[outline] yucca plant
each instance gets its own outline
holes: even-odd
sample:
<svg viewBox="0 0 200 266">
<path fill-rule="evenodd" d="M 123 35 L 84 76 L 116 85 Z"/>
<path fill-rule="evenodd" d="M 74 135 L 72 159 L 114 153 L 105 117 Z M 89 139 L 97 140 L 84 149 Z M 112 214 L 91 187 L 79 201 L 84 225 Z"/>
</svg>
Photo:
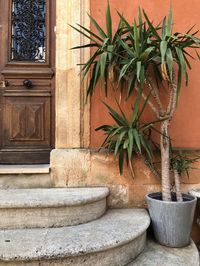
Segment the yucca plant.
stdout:
<svg viewBox="0 0 200 266">
<path fill-rule="evenodd" d="M 170 147 L 169 126 L 177 106 L 179 93 L 184 79 L 187 86 L 188 84 L 188 72 L 191 68 L 190 59 L 200 58 L 198 52 L 191 56 L 191 49 L 196 49 L 200 48 L 200 40 L 197 36 L 198 31 L 193 31 L 193 27 L 189 29 L 186 33 L 173 32 L 172 9 L 171 7 L 168 18 L 164 18 L 161 24 L 154 26 L 145 11 L 139 8 L 138 15 L 138 20 L 130 24 L 122 14 L 118 13 L 119 17 L 119 25 L 117 30 L 113 33 L 112 26 L 112 20 L 109 3 L 108 4 L 106 14 L 106 33 L 102 28 L 95 20 L 94 18 L 90 17 L 91 21 L 95 28 L 94 32 L 81 26 L 78 28 L 73 26 L 74 29 L 85 36 L 89 41 L 88 45 L 75 47 L 73 49 L 80 49 L 88 47 L 97 48 L 94 49 L 90 58 L 84 65 L 82 69 L 83 78 L 87 79 L 87 95 L 92 95 L 97 86 L 98 80 L 104 87 L 106 95 L 109 81 L 116 88 L 120 87 L 122 90 L 126 90 L 127 97 L 133 99 L 132 95 L 135 90 L 137 93 L 137 97 L 133 104 L 139 105 L 141 100 L 145 100 L 155 115 L 155 119 L 160 121 L 160 134 L 161 166 L 162 188 L 162 196 L 164 201 L 171 201 L 170 156 L 169 158 Z M 135 117 L 139 109 L 135 108 Z M 165 97 L 163 97 L 163 92 L 165 88 Z"/>
</svg>

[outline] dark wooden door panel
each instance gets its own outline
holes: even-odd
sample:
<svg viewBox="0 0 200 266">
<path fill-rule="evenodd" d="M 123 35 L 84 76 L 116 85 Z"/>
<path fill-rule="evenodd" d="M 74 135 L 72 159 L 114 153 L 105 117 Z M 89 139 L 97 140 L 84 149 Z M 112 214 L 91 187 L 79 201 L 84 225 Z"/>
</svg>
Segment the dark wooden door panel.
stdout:
<svg viewBox="0 0 200 266">
<path fill-rule="evenodd" d="M 45 163 L 49 163 L 49 155 L 51 150 L 54 146 L 54 58 L 55 39 L 53 30 L 55 23 L 55 0 L 38 1 L 28 0 L 30 1 L 0 0 L 0 8 L 1 12 L 0 19 L 0 83 L 0 121 L 1 125 L 0 136 L 0 163 L 14 164 Z M 37 32 L 45 27 L 44 33 L 41 32 L 33 38 L 41 38 L 24 46 L 24 43 L 34 35 L 29 32 L 34 26 L 29 23 L 33 17 L 34 23 L 37 13 L 39 17 L 35 27 L 40 27 Z M 24 25 L 22 29 L 19 22 L 20 16 L 23 18 Z M 14 19 L 13 12 L 17 14 L 17 22 L 13 24 Z M 40 9 L 35 15 L 35 4 Z M 22 11 L 26 11 L 23 16 L 21 16 Z M 29 19 L 26 24 L 25 18 Z M 22 34 L 21 39 L 17 37 Z"/>
<path fill-rule="evenodd" d="M 4 135 L 2 147 L 4 148 L 6 146 L 13 147 L 22 146 L 23 148 L 37 145 L 50 147 L 50 97 L 43 97 L 45 96 L 36 97 L 32 96 L 28 97 L 19 96 L 21 97 L 11 96 L 5 96 L 5 105 L 3 117 L 4 117 L 3 125 L 3 129 Z"/>
</svg>

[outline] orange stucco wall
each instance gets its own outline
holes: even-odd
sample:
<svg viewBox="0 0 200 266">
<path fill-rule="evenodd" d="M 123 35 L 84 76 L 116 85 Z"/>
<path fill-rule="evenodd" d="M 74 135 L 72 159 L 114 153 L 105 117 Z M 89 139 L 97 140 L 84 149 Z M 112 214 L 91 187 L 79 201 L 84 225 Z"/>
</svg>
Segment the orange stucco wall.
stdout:
<svg viewBox="0 0 200 266">
<path fill-rule="evenodd" d="M 171 124 L 171 136 L 174 141 L 174 145 L 178 147 L 189 148 L 200 148 L 200 62 L 194 61 L 192 63 L 193 70 L 190 73 L 190 82 L 188 88 L 183 87 L 177 112 Z M 132 21 L 137 15 L 138 4 L 145 9 L 148 15 L 156 22 L 160 22 L 163 17 L 168 14 L 170 4 L 170 0 L 110 0 L 110 3 L 114 20 L 113 27 L 116 27 L 118 21 L 118 17 L 116 13 L 116 9 L 122 13 Z M 180 31 L 186 31 L 196 23 L 196 29 L 200 29 L 200 0 L 172 0 L 174 17 L 174 29 Z M 95 128 L 109 121 L 111 121 L 107 114 L 107 111 L 100 101 L 99 98 L 103 99 L 98 90 L 94 95 L 91 101 L 91 147 L 94 148 L 98 147 L 103 141 L 103 133 L 95 132 Z M 105 12 L 107 0 L 91 0 L 91 13 L 102 26 L 105 25 Z M 109 102 L 111 100 L 105 100 Z"/>
<path fill-rule="evenodd" d="M 92 163 L 93 169 L 91 181 L 96 185 L 99 184 L 107 185 L 113 191 L 113 195 L 117 194 L 117 198 L 122 198 L 122 201 L 126 200 L 130 206 L 144 206 L 144 195 L 151 191 L 158 191 L 160 188 L 160 181 L 152 175 L 146 167 L 138 159 L 134 159 L 133 162 L 136 173 L 134 180 L 130 177 L 130 171 L 126 170 L 122 176 L 119 176 L 117 162 L 111 157 L 108 158 L 101 154 L 92 157 Z M 190 80 L 188 89 L 183 86 L 179 102 L 179 106 L 171 125 L 171 137 L 174 141 L 173 145 L 177 147 L 183 148 L 200 149 L 200 62 L 196 61 L 191 61 L 193 69 L 190 73 Z M 118 17 L 116 9 L 127 17 L 132 22 L 137 15 L 138 3 L 146 11 L 149 16 L 155 23 L 159 23 L 164 16 L 168 14 L 170 4 L 170 0 L 110 0 L 111 8 L 114 20 L 113 27 L 116 28 L 118 21 Z M 107 99 L 97 89 L 91 100 L 91 148 L 98 148 L 103 141 L 104 137 L 101 132 L 95 132 L 95 128 L 103 124 L 110 123 L 114 123 L 107 113 L 106 109 L 100 100 L 104 100 L 108 103 L 114 105 L 114 92 L 110 91 Z M 200 29 L 200 0 L 172 0 L 174 17 L 174 29 L 178 31 L 186 31 L 196 23 L 196 29 Z M 91 0 L 91 14 L 105 29 L 105 11 L 108 0 Z M 182 183 L 182 191 L 186 192 L 194 187 L 199 186 L 200 182 L 200 175 L 199 170 L 192 170 L 190 173 L 190 178 L 184 177 L 181 179 Z M 192 237 L 198 243 L 200 243 L 200 229 L 196 224 L 195 218 Z M 131 99 L 127 105 L 121 102 L 122 108 L 128 112 L 130 111 Z M 146 120 L 150 119 L 152 115 L 151 112 L 147 111 L 144 118 Z M 200 168 L 200 161 L 195 167 Z"/>
</svg>

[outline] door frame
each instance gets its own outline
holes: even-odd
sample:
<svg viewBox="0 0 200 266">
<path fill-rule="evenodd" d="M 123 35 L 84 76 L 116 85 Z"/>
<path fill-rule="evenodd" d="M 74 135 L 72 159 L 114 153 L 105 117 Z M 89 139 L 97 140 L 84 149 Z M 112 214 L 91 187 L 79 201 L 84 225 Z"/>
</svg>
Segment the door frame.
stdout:
<svg viewBox="0 0 200 266">
<path fill-rule="evenodd" d="M 72 148 L 88 148 L 90 143 L 90 100 L 85 106 L 85 86 L 81 83 L 80 68 L 77 64 L 85 62 L 89 57 L 90 53 L 90 49 L 79 50 L 71 50 L 72 47 L 85 44 L 86 42 L 85 38 L 73 30 L 68 24 L 74 25 L 78 23 L 86 27 L 90 28 L 90 20 L 87 14 L 90 10 L 90 0 L 56 0 L 56 77 L 55 111 L 56 115 L 55 120 L 55 149 Z"/>
</svg>

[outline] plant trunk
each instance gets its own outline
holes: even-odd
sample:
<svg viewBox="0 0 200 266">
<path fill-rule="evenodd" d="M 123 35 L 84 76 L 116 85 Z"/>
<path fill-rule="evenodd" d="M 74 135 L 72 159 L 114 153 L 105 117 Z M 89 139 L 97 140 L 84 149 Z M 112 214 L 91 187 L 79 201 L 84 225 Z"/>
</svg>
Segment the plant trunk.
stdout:
<svg viewBox="0 0 200 266">
<path fill-rule="evenodd" d="M 162 187 L 162 199 L 165 201 L 172 201 L 171 194 L 171 190 L 170 173 L 169 168 L 170 164 L 169 159 L 169 149 L 170 145 L 169 138 L 168 130 L 169 124 L 169 120 L 166 120 L 161 123 L 161 163 Z"/>
<path fill-rule="evenodd" d="M 174 170 L 174 174 L 175 186 L 177 201 L 180 202 L 184 201 L 183 200 L 181 191 L 180 186 L 180 178 L 178 173 L 177 170 Z"/>
</svg>

